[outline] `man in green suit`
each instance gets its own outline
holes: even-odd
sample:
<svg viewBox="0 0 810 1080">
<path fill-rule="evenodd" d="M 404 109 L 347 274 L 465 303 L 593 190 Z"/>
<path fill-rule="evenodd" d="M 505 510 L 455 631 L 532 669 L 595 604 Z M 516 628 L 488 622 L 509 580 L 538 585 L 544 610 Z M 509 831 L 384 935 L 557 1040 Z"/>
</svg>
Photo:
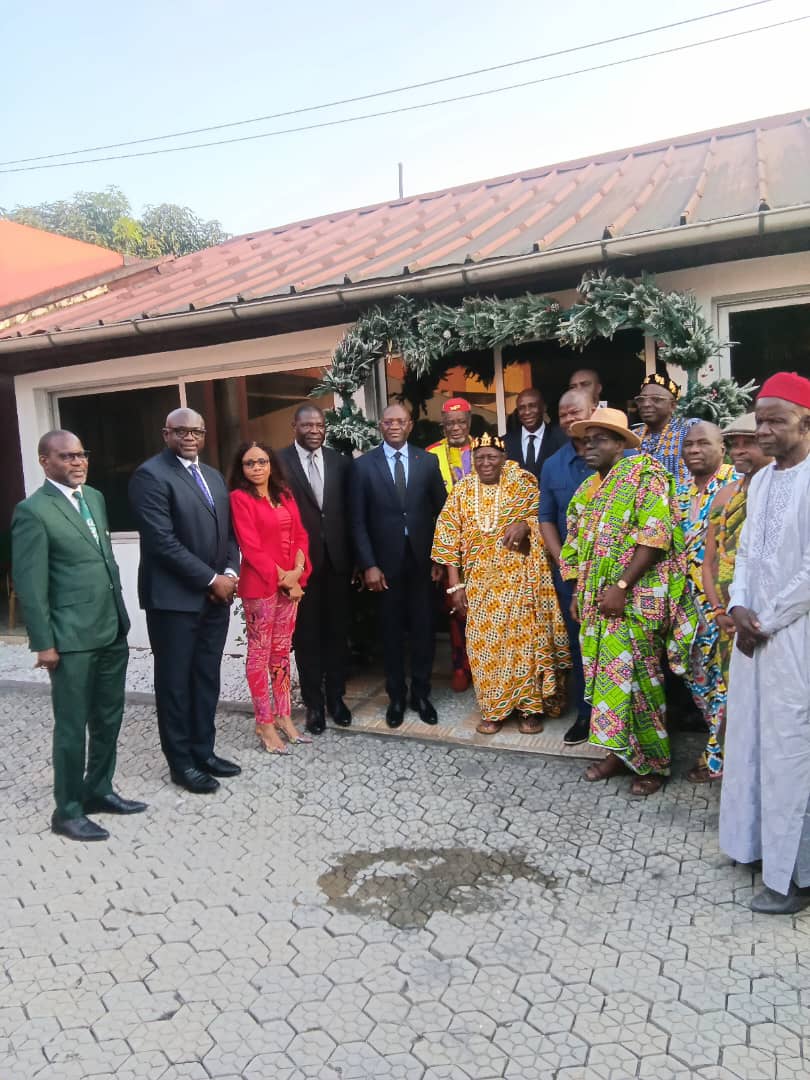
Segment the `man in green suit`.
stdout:
<svg viewBox="0 0 810 1080">
<path fill-rule="evenodd" d="M 15 589 L 21 601 L 31 650 L 37 653 L 37 665 L 50 673 L 54 717 L 53 754 L 55 811 L 52 818 L 52 830 L 73 840 L 108 840 L 109 832 L 85 816 L 89 813 L 131 814 L 146 810 L 146 804 L 121 798 L 112 788 L 117 739 L 123 714 L 129 621 L 122 597 L 118 568 L 113 555 L 102 493 L 85 485 L 88 458 L 79 439 L 71 432 L 56 430 L 43 435 L 38 446 L 39 461 L 47 478 L 42 487 L 16 506 L 12 523 L 12 570 Z"/>
</svg>

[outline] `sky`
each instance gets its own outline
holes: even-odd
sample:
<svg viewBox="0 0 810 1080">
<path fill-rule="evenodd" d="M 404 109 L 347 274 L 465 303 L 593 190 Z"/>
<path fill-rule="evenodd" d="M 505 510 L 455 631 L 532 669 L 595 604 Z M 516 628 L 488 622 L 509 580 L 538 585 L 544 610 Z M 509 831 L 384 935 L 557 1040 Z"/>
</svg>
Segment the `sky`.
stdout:
<svg viewBox="0 0 810 1080">
<path fill-rule="evenodd" d="M 246 0 L 140 0 L 136 3 L 36 0 L 5 11 L 0 96 L 4 104 L 1 162 L 228 122 L 308 106 L 552 52 L 735 6 L 735 0 L 672 0 L 667 5 L 633 0 L 462 0 L 411 0 L 407 3 Z M 0 208 L 67 198 L 75 191 L 120 186 L 138 214 L 148 203 L 177 202 L 239 234 L 397 197 L 397 162 L 403 162 L 405 195 L 413 194 L 741 121 L 810 107 L 807 67 L 810 33 L 809 21 L 699 48 L 458 103 L 310 131 L 180 153 L 22 172 L 0 172 Z M 132 148 L 136 150 L 250 134 L 407 105 L 561 73 L 808 14 L 807 0 L 771 0 L 757 7 L 632 40 L 376 100 L 190 138 Z"/>
</svg>

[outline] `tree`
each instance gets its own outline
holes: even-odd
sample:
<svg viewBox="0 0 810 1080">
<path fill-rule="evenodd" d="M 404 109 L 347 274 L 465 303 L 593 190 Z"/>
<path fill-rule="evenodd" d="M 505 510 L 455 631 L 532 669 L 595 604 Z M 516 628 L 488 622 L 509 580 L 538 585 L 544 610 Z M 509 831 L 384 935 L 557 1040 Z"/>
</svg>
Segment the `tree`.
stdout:
<svg viewBox="0 0 810 1080">
<path fill-rule="evenodd" d="M 204 221 L 189 208 L 167 203 L 146 207 L 140 219 L 134 217 L 129 200 L 119 187 L 109 186 L 105 191 L 95 192 L 78 191 L 69 199 L 29 206 L 17 206 L 10 211 L 0 210 L 0 215 L 12 221 L 99 245 L 130 255 L 153 257 L 167 254 L 182 255 L 221 243 L 229 237 L 218 220 Z"/>
</svg>

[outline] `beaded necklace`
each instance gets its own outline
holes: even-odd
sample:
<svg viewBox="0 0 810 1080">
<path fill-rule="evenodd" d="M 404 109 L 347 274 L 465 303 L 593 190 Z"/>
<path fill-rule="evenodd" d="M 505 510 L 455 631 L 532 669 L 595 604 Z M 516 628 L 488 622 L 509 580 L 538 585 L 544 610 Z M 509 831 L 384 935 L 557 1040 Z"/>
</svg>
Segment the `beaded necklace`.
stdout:
<svg viewBox="0 0 810 1080">
<path fill-rule="evenodd" d="M 500 479 L 497 485 L 486 485 L 490 487 L 495 486 L 495 496 L 491 514 L 488 510 L 482 515 L 480 509 L 480 498 L 481 480 L 476 476 L 474 500 L 474 515 L 476 523 L 481 533 L 485 535 L 491 535 L 498 531 L 500 512 Z"/>
</svg>

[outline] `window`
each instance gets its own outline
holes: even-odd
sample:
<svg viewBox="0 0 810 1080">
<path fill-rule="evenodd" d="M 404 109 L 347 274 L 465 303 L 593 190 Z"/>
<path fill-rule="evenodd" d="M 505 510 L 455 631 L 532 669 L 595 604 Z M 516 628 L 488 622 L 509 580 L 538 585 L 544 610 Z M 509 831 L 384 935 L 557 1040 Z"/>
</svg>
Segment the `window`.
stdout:
<svg viewBox="0 0 810 1080">
<path fill-rule="evenodd" d="M 158 386 L 145 388 L 60 397 L 58 401 L 59 425 L 77 435 L 90 453 L 88 483 L 102 491 L 106 499 L 111 532 L 134 531 L 135 524 L 130 512 L 127 492 L 129 480 L 136 467 L 163 448 L 162 431 L 167 414 L 180 405 L 178 386 Z"/>
<path fill-rule="evenodd" d="M 288 445 L 292 440 L 291 426 L 296 407 L 305 401 L 321 376 L 321 368 L 307 368 L 186 383 L 187 406 L 204 416 L 207 432 L 204 460 L 228 476 L 232 458 L 240 442 L 247 440 L 265 441 L 275 449 Z M 333 407 L 333 395 L 311 399 L 314 404 L 325 410 Z"/>
<path fill-rule="evenodd" d="M 734 343 L 731 354 L 732 375 L 740 384 L 752 379 L 760 384 L 769 376 L 778 371 L 794 371 L 810 377 L 810 303 L 806 303 L 731 312 L 729 318 L 729 337 Z"/>
<path fill-rule="evenodd" d="M 440 422 L 442 406 L 447 399 L 457 396 L 463 397 L 470 403 L 472 414 L 471 430 L 473 435 L 479 434 L 486 428 L 497 428 L 497 409 L 494 382 L 488 386 L 477 376 L 468 374 L 463 367 L 459 366 L 448 369 L 434 389 L 429 376 L 422 380 L 414 379 L 406 373 L 401 359 L 395 356 L 386 362 L 386 390 L 388 403 L 404 400 L 412 409 L 415 417 L 420 412 L 419 417 L 416 421 L 412 439 L 416 445 L 426 446 L 444 437 Z"/>
</svg>

